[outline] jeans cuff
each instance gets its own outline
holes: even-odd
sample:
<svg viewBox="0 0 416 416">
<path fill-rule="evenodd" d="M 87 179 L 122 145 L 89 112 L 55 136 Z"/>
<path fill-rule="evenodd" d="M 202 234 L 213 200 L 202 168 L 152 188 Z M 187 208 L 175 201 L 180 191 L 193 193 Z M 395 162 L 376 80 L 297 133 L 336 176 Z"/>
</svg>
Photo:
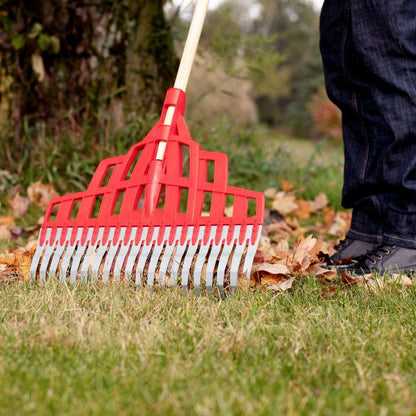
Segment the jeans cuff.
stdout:
<svg viewBox="0 0 416 416">
<path fill-rule="evenodd" d="M 383 237 L 383 244 L 392 245 L 396 245 L 400 247 L 411 248 L 416 249 L 416 238 L 409 238 L 409 239 L 402 237 L 396 236 L 389 234 L 384 234 Z"/>
<path fill-rule="evenodd" d="M 382 239 L 381 236 L 363 233 L 350 228 L 347 234 L 347 237 L 358 240 L 372 243 L 377 244 L 381 243 Z"/>
<path fill-rule="evenodd" d="M 377 212 L 364 210 L 365 209 L 353 209 L 352 216 L 351 225 L 349 230 L 347 234 L 348 237 L 356 239 L 363 241 L 374 243 L 381 243 L 382 239 L 382 234 L 383 230 L 382 225 L 378 219 Z"/>
<path fill-rule="evenodd" d="M 416 248 L 416 214 L 411 213 L 405 214 L 394 211 L 389 211 L 387 220 L 383 228 L 383 243 L 397 245 L 401 247 L 412 248 Z"/>
</svg>

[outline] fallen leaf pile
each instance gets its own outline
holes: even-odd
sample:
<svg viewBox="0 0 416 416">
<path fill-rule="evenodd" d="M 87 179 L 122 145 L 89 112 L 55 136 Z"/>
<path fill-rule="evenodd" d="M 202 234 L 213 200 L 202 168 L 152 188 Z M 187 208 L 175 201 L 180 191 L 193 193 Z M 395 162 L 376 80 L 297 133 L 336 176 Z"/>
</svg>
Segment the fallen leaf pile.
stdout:
<svg viewBox="0 0 416 416">
<path fill-rule="evenodd" d="M 322 192 L 316 196 L 314 200 L 309 201 L 296 196 L 300 191 L 293 190 L 293 186 L 286 181 L 283 181 L 280 191 L 275 188 L 268 188 L 264 193 L 266 197 L 270 202 L 271 209 L 268 216 L 274 217 L 266 226 L 266 234 L 274 233 L 272 240 L 277 242 L 281 239 L 293 236 L 297 237 L 309 232 L 323 236 L 344 237 L 350 225 L 351 219 L 351 213 L 342 211 L 336 212 L 333 208 L 328 206 L 328 199 L 325 193 Z M 322 218 L 314 222 L 313 226 L 301 227 L 300 220 L 304 221 L 310 219 L 313 214 L 321 213 Z M 280 214 L 280 218 L 276 218 L 276 213 Z"/>
<path fill-rule="evenodd" d="M 266 210 L 265 223 L 259 246 L 254 259 L 250 283 L 252 287 L 281 292 L 289 290 L 296 279 L 312 275 L 324 283 L 333 283 L 337 278 L 337 271 L 322 266 L 323 259 L 332 253 L 335 242 L 346 234 L 352 217 L 349 212 L 336 212 L 328 204 L 328 199 L 325 193 L 320 193 L 312 200 L 306 200 L 297 196 L 300 192 L 290 182 L 283 180 L 280 189 L 270 188 L 265 191 L 268 209 Z M 0 283 L 18 280 L 26 281 L 30 279 L 30 265 L 35 249 L 42 217 L 33 225 L 24 229 L 16 226 L 16 219 L 24 216 L 31 204 L 37 204 L 44 213 L 51 200 L 58 195 L 51 185 L 34 182 L 27 190 L 27 198 L 17 192 L 7 201 L 9 208 L 8 214 L 0 218 L 0 240 L 13 240 L 16 247 L 0 255 Z M 402 285 L 410 285 L 412 281 L 408 278 L 393 276 L 389 281 L 373 279 L 369 276 L 354 278 L 343 272 L 341 279 L 343 286 L 364 285 L 374 290 L 390 283 L 398 283 Z M 328 286 L 324 293 L 334 293 L 333 286 Z M 240 287 L 244 288 L 249 286 L 240 282 Z"/>
<path fill-rule="evenodd" d="M 271 290 L 286 290 L 290 289 L 295 278 L 299 278 L 311 275 L 329 282 L 334 281 L 337 275 L 336 270 L 323 268 L 318 257 L 322 250 L 323 243 L 309 234 L 306 238 L 301 238 L 297 240 L 295 246 L 291 249 L 287 241 L 282 239 L 276 246 L 272 245 L 270 239 L 263 237 L 261 241 L 259 249 L 255 258 L 254 263 L 251 280 L 253 285 L 264 287 Z"/>
<path fill-rule="evenodd" d="M 40 182 L 35 182 L 28 187 L 27 192 L 27 197 L 22 196 L 19 191 L 14 192 L 13 196 L 7 200 L 9 211 L 8 215 L 0 216 L 0 240 L 8 240 L 14 242 L 15 248 L 11 249 L 0 255 L 0 282 L 7 282 L 13 280 L 29 280 L 29 272 L 31 260 L 35 251 L 36 243 L 40 226 L 43 221 L 43 215 L 36 222 L 36 223 L 24 228 L 16 225 L 16 221 L 27 213 L 30 204 L 38 205 L 42 212 L 45 212 L 51 200 L 59 195 L 50 184 L 43 184 Z"/>
<path fill-rule="evenodd" d="M 34 183 L 33 183 L 28 187 L 27 192 L 29 198 L 31 202 L 37 203 L 42 210 L 42 211 L 46 212 L 47 209 L 51 200 L 59 196 L 59 195 L 52 186 L 51 184 L 43 184 L 39 181 Z"/>
<path fill-rule="evenodd" d="M 22 248 L 11 249 L 0 255 L 0 283 L 10 282 L 16 280 L 30 281 L 30 264 L 35 251 L 36 245 L 30 242 L 26 247 Z"/>
</svg>

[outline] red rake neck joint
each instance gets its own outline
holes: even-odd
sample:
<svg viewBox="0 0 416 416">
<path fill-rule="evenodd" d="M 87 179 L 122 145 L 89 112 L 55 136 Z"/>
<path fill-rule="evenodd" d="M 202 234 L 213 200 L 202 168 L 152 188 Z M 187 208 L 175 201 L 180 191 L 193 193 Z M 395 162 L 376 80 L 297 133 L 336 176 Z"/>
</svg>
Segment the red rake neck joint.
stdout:
<svg viewBox="0 0 416 416">
<path fill-rule="evenodd" d="M 144 203 L 144 218 L 151 218 L 153 213 L 157 206 L 160 198 L 162 186 L 161 183 L 161 178 L 163 171 L 163 160 L 155 160 L 150 163 L 150 166 L 148 176 L 149 179 L 146 188 Z"/>
</svg>

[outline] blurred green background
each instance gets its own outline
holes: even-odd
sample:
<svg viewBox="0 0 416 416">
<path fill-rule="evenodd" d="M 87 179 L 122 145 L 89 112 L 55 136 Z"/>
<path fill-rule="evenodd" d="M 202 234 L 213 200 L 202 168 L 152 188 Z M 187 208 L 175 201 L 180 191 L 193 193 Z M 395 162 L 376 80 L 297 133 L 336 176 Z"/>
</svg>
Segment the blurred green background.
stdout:
<svg viewBox="0 0 416 416">
<path fill-rule="evenodd" d="M 61 193 L 85 189 L 99 161 L 104 158 L 124 153 L 134 144 L 142 139 L 158 118 L 165 93 L 173 84 L 194 3 L 190 1 L 138 0 L 3 0 L 0 5 L 0 195 L 8 195 L 16 186 L 25 187 L 38 180 L 52 184 Z M 335 176 L 331 179 L 341 183 L 342 152 L 339 111 L 326 98 L 319 47 L 319 3 L 306 0 L 224 0 L 211 3 L 189 84 L 186 119 L 192 135 L 205 149 L 226 152 L 231 158 L 230 183 L 262 190 L 284 178 L 302 183 L 314 168 L 326 176 L 329 168 Z M 339 205 L 339 185 L 330 201 Z"/>
</svg>

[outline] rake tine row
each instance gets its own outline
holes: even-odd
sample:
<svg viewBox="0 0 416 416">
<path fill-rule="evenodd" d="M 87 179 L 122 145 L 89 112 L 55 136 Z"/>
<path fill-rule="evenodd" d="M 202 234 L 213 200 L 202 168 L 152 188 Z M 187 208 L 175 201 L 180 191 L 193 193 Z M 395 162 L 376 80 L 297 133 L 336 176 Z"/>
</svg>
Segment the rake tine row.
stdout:
<svg viewBox="0 0 416 416">
<path fill-rule="evenodd" d="M 192 242 L 194 227 L 188 227 L 185 243 L 180 244 L 182 227 L 177 227 L 174 242 L 169 243 L 170 227 L 165 228 L 163 238 L 159 240 L 160 227 L 154 227 L 150 243 L 146 244 L 146 238 L 150 229 L 143 228 L 141 240 L 136 244 L 135 240 L 137 229 L 132 229 L 129 239 L 125 241 L 127 228 L 123 227 L 120 231 L 118 238 L 114 240 L 115 228 L 110 229 L 107 242 L 103 244 L 101 240 L 105 229 L 99 229 L 97 241 L 91 245 L 93 229 L 88 229 L 86 241 L 81 244 L 82 228 L 76 230 L 77 239 L 71 244 L 70 238 L 74 230 L 68 229 L 65 237 L 62 241 L 62 229 L 57 230 L 55 240 L 50 242 L 51 230 L 47 230 L 45 243 L 37 247 L 31 267 L 31 275 L 34 280 L 38 274 L 40 282 L 45 282 L 50 275 L 58 276 L 61 282 L 67 281 L 73 285 L 78 279 L 83 282 L 101 280 L 105 282 L 122 279 L 134 281 L 136 285 L 151 288 L 157 285 L 161 287 L 169 286 L 173 287 L 179 284 L 186 291 L 190 286 L 198 290 L 204 283 L 207 290 L 212 290 L 214 284 L 222 291 L 227 287 L 233 290 L 237 287 L 239 272 L 248 279 L 254 254 L 249 252 L 252 245 L 248 239 L 239 240 L 241 226 L 234 227 L 233 238 L 227 242 L 228 227 L 224 225 L 219 243 L 215 243 L 216 227 L 212 227 L 208 244 L 204 244 L 205 227 L 200 227 L 196 241 Z M 247 230 L 247 235 L 251 235 L 250 225 Z"/>
</svg>

